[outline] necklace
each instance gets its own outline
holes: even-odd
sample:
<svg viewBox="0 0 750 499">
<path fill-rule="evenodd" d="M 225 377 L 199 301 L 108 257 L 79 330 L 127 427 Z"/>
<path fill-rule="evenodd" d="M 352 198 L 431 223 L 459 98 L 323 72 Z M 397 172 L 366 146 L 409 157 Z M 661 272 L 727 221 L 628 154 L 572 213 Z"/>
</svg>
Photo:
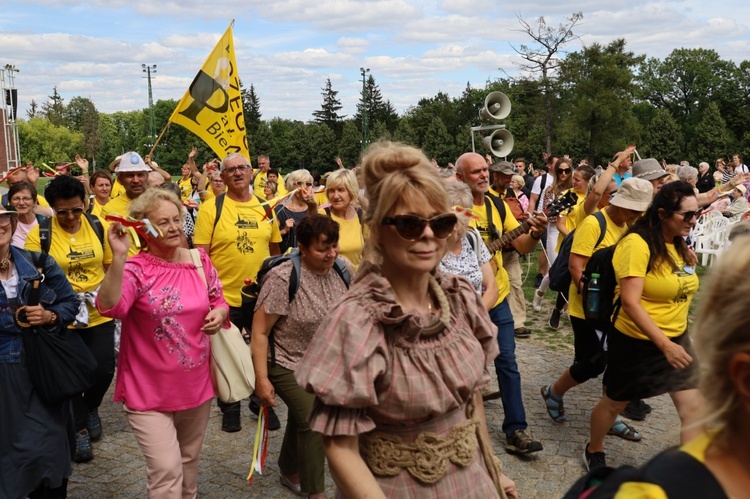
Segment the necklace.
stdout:
<svg viewBox="0 0 750 499">
<path fill-rule="evenodd" d="M 9 251 L 6 256 L 2 257 L 0 257 L 0 271 L 3 272 L 7 271 L 10 267 L 10 262 L 11 264 L 10 258 L 11 256 Z"/>
</svg>

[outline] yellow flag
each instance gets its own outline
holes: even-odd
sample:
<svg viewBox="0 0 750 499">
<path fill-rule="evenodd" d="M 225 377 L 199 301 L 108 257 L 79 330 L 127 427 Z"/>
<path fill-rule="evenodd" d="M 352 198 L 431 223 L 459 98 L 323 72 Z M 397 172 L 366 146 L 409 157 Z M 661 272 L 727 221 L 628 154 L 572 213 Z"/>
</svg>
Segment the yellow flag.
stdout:
<svg viewBox="0 0 750 499">
<path fill-rule="evenodd" d="M 170 118 L 170 122 L 182 125 L 206 142 L 221 159 L 231 153 L 240 153 L 249 159 L 248 142 L 245 127 L 239 79 L 233 45 L 232 26 L 231 24 L 209 56 Z"/>
</svg>

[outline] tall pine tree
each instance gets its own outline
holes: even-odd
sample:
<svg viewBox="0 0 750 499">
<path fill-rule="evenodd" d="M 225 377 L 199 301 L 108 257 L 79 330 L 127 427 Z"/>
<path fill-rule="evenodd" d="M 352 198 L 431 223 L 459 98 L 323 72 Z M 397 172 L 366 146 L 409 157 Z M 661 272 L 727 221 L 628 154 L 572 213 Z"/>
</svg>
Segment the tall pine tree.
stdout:
<svg viewBox="0 0 750 499">
<path fill-rule="evenodd" d="M 322 101 L 321 109 L 313 112 L 314 120 L 317 123 L 326 125 L 335 132 L 337 137 L 340 137 L 341 133 L 342 122 L 345 117 L 344 115 L 338 115 L 343 106 L 337 96 L 339 92 L 333 90 L 330 78 L 328 78 L 325 85 L 322 89 L 323 103 Z"/>
<path fill-rule="evenodd" d="M 245 89 L 240 79 L 240 85 L 245 125 L 250 138 L 256 133 L 260 124 L 262 115 L 260 111 L 260 106 L 259 99 L 251 82 L 250 89 Z"/>
</svg>

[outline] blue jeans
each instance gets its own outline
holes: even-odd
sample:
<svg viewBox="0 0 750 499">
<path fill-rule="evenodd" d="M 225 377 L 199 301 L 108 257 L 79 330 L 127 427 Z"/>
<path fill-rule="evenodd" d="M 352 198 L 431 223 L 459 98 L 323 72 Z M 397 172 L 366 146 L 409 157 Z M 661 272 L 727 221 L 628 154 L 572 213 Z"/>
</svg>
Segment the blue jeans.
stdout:
<svg viewBox="0 0 750 499">
<path fill-rule="evenodd" d="M 490 310 L 489 314 L 492 321 L 498 328 L 497 337 L 500 353 L 494 360 L 495 367 L 501 392 L 501 398 L 505 415 L 502 428 L 507 437 L 517 430 L 524 430 L 528 427 L 522 398 L 521 381 L 516 360 L 515 353 L 514 320 L 507 299 Z"/>
</svg>

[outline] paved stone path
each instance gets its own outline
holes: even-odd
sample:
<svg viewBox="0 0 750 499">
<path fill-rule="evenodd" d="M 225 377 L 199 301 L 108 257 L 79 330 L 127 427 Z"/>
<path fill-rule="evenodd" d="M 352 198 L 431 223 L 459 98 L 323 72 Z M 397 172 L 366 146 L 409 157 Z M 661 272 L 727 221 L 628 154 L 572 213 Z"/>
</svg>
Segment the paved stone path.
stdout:
<svg viewBox="0 0 750 499">
<path fill-rule="evenodd" d="M 501 430 L 503 413 L 500 400 L 486 403 L 489 428 L 496 452 L 504 463 L 506 473 L 516 481 L 521 498 L 560 498 L 573 482 L 583 474 L 582 455 L 584 445 L 588 438 L 589 413 L 601 394 L 601 383 L 591 381 L 569 392 L 565 399 L 567 422 L 561 425 L 553 422 L 547 414 L 540 396 L 540 387 L 553 381 L 569 364 L 572 358 L 572 351 L 564 339 L 570 335 L 569 323 L 563 319 L 561 332 L 544 331 L 537 323 L 533 337 L 517 341 L 517 355 L 522 376 L 524 398 L 531 433 L 544 444 L 544 451 L 525 459 L 509 455 L 504 450 L 504 436 Z M 286 420 L 286 408 L 280 403 L 279 415 L 282 422 L 282 430 L 270 433 L 268 465 L 265 475 L 251 484 L 245 481 L 255 432 L 255 421 L 244 403 L 241 432 L 229 434 L 220 431 L 221 417 L 218 407 L 213 407 L 201 458 L 199 481 L 199 496 L 206 497 L 292 498 L 294 494 L 279 485 L 279 472 L 276 462 L 283 435 L 283 426 Z M 143 459 L 120 405 L 111 403 L 111 390 L 100 411 L 104 427 L 103 439 L 94 445 L 95 459 L 89 463 L 75 465 L 69 488 L 69 498 L 100 498 L 145 497 L 146 471 Z M 648 400 L 654 409 L 645 422 L 633 424 L 645 438 L 640 442 L 630 442 L 613 436 L 607 437 L 608 464 L 615 466 L 626 464 L 639 465 L 664 448 L 679 443 L 679 420 L 667 395 Z M 328 497 L 333 497 L 335 486 L 328 474 L 326 480 Z"/>
</svg>

